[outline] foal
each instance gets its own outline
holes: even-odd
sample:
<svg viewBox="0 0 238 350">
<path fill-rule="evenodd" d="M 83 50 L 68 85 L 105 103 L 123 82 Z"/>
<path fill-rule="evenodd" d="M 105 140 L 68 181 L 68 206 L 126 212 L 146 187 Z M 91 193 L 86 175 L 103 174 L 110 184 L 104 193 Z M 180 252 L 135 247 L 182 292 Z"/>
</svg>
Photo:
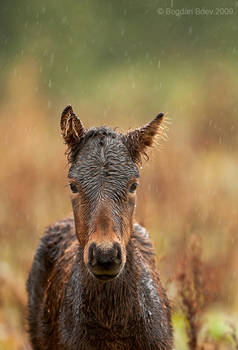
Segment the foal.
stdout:
<svg viewBox="0 0 238 350">
<path fill-rule="evenodd" d="M 170 307 L 156 268 L 154 250 L 145 229 L 133 222 L 136 192 L 139 175 L 138 166 L 146 149 L 152 145 L 154 139 L 161 131 L 162 114 L 143 127 L 124 134 L 117 133 L 106 127 L 93 128 L 88 130 L 84 128 L 80 120 L 73 112 L 72 107 L 68 105 L 62 113 L 61 126 L 62 135 L 68 147 L 68 158 L 70 165 L 68 175 L 72 196 L 73 217 L 62 220 L 47 229 L 38 247 L 27 283 L 29 316 L 29 323 L 31 342 L 34 350 L 127 350 L 131 349 L 142 350 L 172 350 L 172 330 L 170 318 Z"/>
</svg>

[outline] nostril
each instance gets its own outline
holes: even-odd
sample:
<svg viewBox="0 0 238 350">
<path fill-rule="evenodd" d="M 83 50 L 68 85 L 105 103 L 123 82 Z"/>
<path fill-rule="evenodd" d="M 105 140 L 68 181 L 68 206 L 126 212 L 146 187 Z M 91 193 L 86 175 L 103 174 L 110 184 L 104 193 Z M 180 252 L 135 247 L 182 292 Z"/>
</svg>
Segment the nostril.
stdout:
<svg viewBox="0 0 238 350">
<path fill-rule="evenodd" d="M 94 243 L 92 243 L 89 248 L 88 251 L 88 260 L 91 265 L 93 262 L 94 259 L 95 261 L 95 254 L 96 244 Z"/>
<path fill-rule="evenodd" d="M 116 258 L 119 260 L 121 260 L 122 256 L 121 249 L 118 249 Z"/>
<path fill-rule="evenodd" d="M 114 243 L 114 249 L 116 253 L 115 255 L 116 259 L 115 259 L 117 263 L 121 262 L 122 258 L 122 253 L 120 245 L 118 243 Z"/>
</svg>

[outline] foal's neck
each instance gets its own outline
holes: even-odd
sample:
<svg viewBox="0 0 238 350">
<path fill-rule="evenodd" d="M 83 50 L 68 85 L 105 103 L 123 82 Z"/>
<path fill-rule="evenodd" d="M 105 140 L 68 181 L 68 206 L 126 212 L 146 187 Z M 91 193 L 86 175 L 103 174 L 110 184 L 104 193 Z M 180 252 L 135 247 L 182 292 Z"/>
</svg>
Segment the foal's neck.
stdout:
<svg viewBox="0 0 238 350">
<path fill-rule="evenodd" d="M 84 268 L 83 274 L 82 303 L 84 310 L 82 311 L 92 313 L 94 318 L 102 327 L 109 328 L 113 326 L 127 326 L 131 319 L 135 319 L 135 315 L 138 315 L 139 301 L 139 289 L 138 284 L 140 280 L 140 271 L 138 263 L 135 260 L 135 253 L 133 249 L 132 243 L 129 242 L 127 250 L 127 260 L 124 269 L 118 277 L 110 281 L 106 282 L 97 280 Z"/>
</svg>

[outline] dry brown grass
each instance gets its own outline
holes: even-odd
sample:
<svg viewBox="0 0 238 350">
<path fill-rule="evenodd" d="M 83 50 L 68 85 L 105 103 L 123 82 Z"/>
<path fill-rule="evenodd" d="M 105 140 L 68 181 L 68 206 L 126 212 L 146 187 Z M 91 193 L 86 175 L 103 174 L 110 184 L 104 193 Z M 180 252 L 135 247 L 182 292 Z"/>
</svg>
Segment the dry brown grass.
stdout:
<svg viewBox="0 0 238 350">
<path fill-rule="evenodd" d="M 177 274 L 178 292 L 181 298 L 181 303 L 187 322 L 187 327 L 188 341 L 189 349 L 194 350 L 198 350 L 199 347 L 198 342 L 198 336 L 200 329 L 201 325 L 201 321 L 200 317 L 204 309 L 204 299 L 205 291 L 203 277 L 203 264 L 201 258 L 201 243 L 198 236 L 193 236 L 189 243 L 187 248 L 183 255 L 179 264 L 179 270 Z"/>
<path fill-rule="evenodd" d="M 176 118 L 176 110 L 187 101 L 172 98 L 166 102 L 172 106 L 171 116 L 172 122 L 169 133 L 169 140 L 160 146 L 161 150 L 150 155 L 150 162 L 144 164 L 143 174 L 137 207 L 137 219 L 146 225 L 158 249 L 158 255 L 166 255 L 161 264 L 162 275 L 167 279 L 173 275 L 190 235 L 199 235 L 203 238 L 199 247 L 192 243 L 191 250 L 196 253 L 188 263 L 183 262 L 183 272 L 180 272 L 180 293 L 184 301 L 185 314 L 190 321 L 189 337 L 191 349 L 195 349 L 198 342 L 197 334 L 201 325 L 200 315 L 207 306 L 219 305 L 225 312 L 237 312 L 238 304 L 237 295 L 238 277 L 236 271 L 237 263 L 238 194 L 237 177 L 238 173 L 236 140 L 238 123 L 234 112 L 238 102 L 235 98 L 229 99 L 221 86 L 226 86 L 226 92 L 231 86 L 231 91 L 238 87 L 235 81 L 231 76 L 219 74 L 219 84 L 211 81 L 214 96 L 221 96 L 217 101 L 214 97 L 210 102 L 205 92 L 197 95 L 197 101 L 187 106 L 187 118 Z M 0 139 L 1 159 L 0 185 L 1 189 L 0 217 L 1 223 L 0 239 L 1 245 L 0 258 L 1 262 L 0 271 L 1 286 L 0 297 L 0 348 L 9 349 L 27 349 L 26 341 L 25 306 L 26 300 L 25 281 L 38 240 L 45 226 L 68 214 L 70 210 L 70 205 L 66 183 L 65 149 L 59 131 L 59 114 L 63 106 L 57 99 L 53 109 L 54 101 L 49 102 L 47 97 L 39 90 L 38 67 L 29 64 L 20 66 L 9 77 L 4 99 L 0 109 L 0 126 L 2 135 Z M 81 115 L 91 115 L 91 122 L 97 125 L 111 123 L 107 115 L 100 120 L 94 116 L 94 108 L 85 101 L 81 101 Z M 115 107 L 113 125 L 126 126 Z M 202 349 L 216 349 L 208 339 Z M 199 261 L 200 248 L 203 252 L 203 266 Z M 221 127 L 225 136 L 221 142 L 220 133 Z M 204 293 L 202 280 L 206 282 L 206 288 Z M 192 278 L 191 286 L 189 282 L 189 273 Z M 209 110 L 208 117 L 203 114 Z M 214 121 L 209 125 L 209 118 Z"/>
</svg>

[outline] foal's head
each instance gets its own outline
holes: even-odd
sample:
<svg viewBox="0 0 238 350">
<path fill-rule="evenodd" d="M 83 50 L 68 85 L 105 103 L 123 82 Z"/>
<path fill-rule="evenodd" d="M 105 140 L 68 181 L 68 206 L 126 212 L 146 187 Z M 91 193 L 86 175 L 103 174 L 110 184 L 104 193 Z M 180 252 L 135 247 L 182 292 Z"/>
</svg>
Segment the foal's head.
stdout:
<svg viewBox="0 0 238 350">
<path fill-rule="evenodd" d="M 101 280 L 109 280 L 115 278 L 123 269 L 126 259 L 126 248 L 132 231 L 136 192 L 139 176 L 138 166 L 141 161 L 141 156 L 145 154 L 146 148 L 151 146 L 156 135 L 161 134 L 161 123 L 163 119 L 162 113 L 145 126 L 125 134 L 117 133 L 106 127 L 101 127 L 89 129 L 85 129 L 79 118 L 74 114 L 71 106 L 67 106 L 62 114 L 61 121 L 62 135 L 68 147 L 68 155 L 70 166 L 68 175 L 72 196 L 72 201 L 77 237 L 84 250 L 84 262 L 92 275 Z"/>
</svg>

